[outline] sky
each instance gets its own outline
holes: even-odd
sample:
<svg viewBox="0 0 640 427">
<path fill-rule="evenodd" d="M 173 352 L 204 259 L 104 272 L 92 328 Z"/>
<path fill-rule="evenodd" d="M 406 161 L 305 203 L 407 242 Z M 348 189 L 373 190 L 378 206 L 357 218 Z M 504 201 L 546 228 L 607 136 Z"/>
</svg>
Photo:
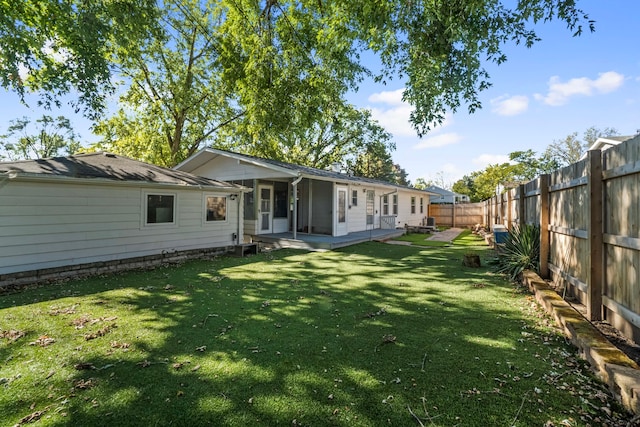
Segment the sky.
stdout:
<svg viewBox="0 0 640 427">
<path fill-rule="evenodd" d="M 464 106 L 455 114 L 448 114 L 444 124 L 419 139 L 408 120 L 412 107 L 402 102 L 403 81 L 391 81 L 385 86 L 368 81 L 363 82 L 358 92 L 349 95 L 349 101 L 360 107 L 370 109 L 374 118 L 393 135 L 396 149 L 392 154 L 394 161 L 407 171 L 412 182 L 419 178 L 451 185 L 466 174 L 484 169 L 487 165 L 506 162 L 510 152 L 531 149 L 540 154 L 552 143 L 576 132 L 581 136 L 588 127 L 615 128 L 621 135 L 634 135 L 640 128 L 640 32 L 638 28 L 640 13 L 640 0 L 582 0 L 577 3 L 595 22 L 596 31 L 575 38 L 560 21 L 536 25 L 536 31 L 542 39 L 532 47 L 509 45 L 504 48 L 508 61 L 500 65 L 486 64 L 493 86 L 479 95 L 484 108 L 470 115 Z M 77 132 L 86 143 L 98 140 L 90 131 L 91 122 L 68 110 L 47 112 L 36 107 L 34 100 L 29 108 L 21 105 L 16 94 L 0 91 L 0 133 L 4 132 L 11 119 L 27 116 L 37 119 L 46 113 L 52 115 L 62 114 L 70 118 Z"/>
<path fill-rule="evenodd" d="M 535 28 L 542 40 L 530 48 L 512 45 L 506 47 L 507 61 L 499 66 L 487 65 L 493 87 L 481 93 L 482 109 L 470 115 L 464 107 L 455 114 L 449 114 L 443 125 L 420 139 L 407 121 L 412 107 L 401 102 L 403 82 L 394 82 L 384 87 L 368 84 L 350 98 L 355 105 L 371 109 L 373 115 L 393 136 L 397 146 L 393 159 L 407 171 L 413 183 L 418 177 L 450 185 L 466 174 L 483 169 L 489 165 L 508 161 L 508 153 L 531 149 L 540 154 L 552 143 L 577 131 L 580 138 L 589 127 L 614 128 L 622 135 L 634 135 L 640 128 L 640 7 L 639 0 L 582 0 L 578 5 L 595 21 L 596 31 L 576 37 L 558 21 L 539 25 Z"/>
</svg>

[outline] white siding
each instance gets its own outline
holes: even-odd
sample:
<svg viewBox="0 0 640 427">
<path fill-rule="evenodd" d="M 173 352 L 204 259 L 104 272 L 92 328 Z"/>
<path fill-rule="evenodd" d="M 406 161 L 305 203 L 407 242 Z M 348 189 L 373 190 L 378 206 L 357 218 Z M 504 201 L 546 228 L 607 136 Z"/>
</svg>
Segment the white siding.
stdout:
<svg viewBox="0 0 640 427">
<path fill-rule="evenodd" d="M 211 191 L 140 188 L 127 185 L 88 185 L 9 181 L 0 186 L 0 275 L 9 273 L 158 254 L 164 251 L 175 251 L 233 245 L 232 233 L 237 233 L 238 202 L 227 199 L 227 221 L 207 223 L 204 219 L 204 195 L 209 194 L 226 195 Z M 148 193 L 175 194 L 177 198 L 176 224 L 144 226 L 144 194 Z"/>
<path fill-rule="evenodd" d="M 398 215 L 396 223 L 398 227 L 404 227 L 406 225 L 414 226 L 421 225 L 424 218 L 427 217 L 428 207 L 428 195 L 424 192 L 408 190 L 399 190 Z M 411 213 L 411 197 L 415 197 L 415 213 Z M 420 197 L 422 197 L 424 201 L 424 212 L 420 214 Z"/>
<path fill-rule="evenodd" d="M 217 156 L 203 165 L 189 172 L 196 175 L 206 177 L 213 179 L 228 181 L 258 179 L 282 178 L 284 174 L 280 172 L 250 164 L 230 158 L 221 156 Z"/>
</svg>

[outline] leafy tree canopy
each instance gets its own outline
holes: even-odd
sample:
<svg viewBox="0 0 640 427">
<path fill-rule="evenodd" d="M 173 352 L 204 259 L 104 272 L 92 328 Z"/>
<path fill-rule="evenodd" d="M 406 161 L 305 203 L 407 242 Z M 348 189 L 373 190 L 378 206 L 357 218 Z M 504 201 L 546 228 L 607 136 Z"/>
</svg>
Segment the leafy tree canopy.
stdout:
<svg viewBox="0 0 640 427">
<path fill-rule="evenodd" d="M 68 119 L 62 116 L 54 118 L 44 114 L 41 118 L 37 119 L 35 125 L 31 127 L 31 120 L 25 117 L 11 121 L 6 134 L 0 136 L 0 161 L 3 157 L 2 150 L 9 160 L 38 159 L 73 154 L 80 149 L 80 142 Z"/>
<path fill-rule="evenodd" d="M 598 138 L 619 135 L 618 131 L 614 128 L 607 127 L 602 130 L 593 126 L 584 131 L 582 141 L 578 137 L 578 132 L 574 132 L 562 139 L 553 141 L 546 149 L 545 154 L 548 158 L 552 159 L 560 166 L 565 166 L 579 161 L 582 156 Z"/>
<path fill-rule="evenodd" d="M 24 95 L 30 91 L 40 94 L 40 103 L 46 107 L 60 104 L 60 98 L 70 93 L 79 98 L 72 103 L 79 110 L 83 110 L 88 117 L 97 118 L 105 105 L 106 98 L 114 89 L 111 79 L 114 55 L 123 53 L 133 48 L 158 24 L 155 0 L 15 0 L 0 2 L 0 84 L 4 88 L 16 91 L 24 101 Z"/>
<path fill-rule="evenodd" d="M 407 80 L 404 99 L 416 107 L 411 118 L 418 133 L 423 134 L 444 118 L 445 111 L 454 111 L 464 105 L 472 112 L 481 107 L 479 93 L 490 86 L 490 78 L 482 63 L 506 61 L 503 46 L 512 42 L 530 46 L 539 39 L 533 28 L 536 23 L 557 19 L 564 21 L 574 35 L 580 34 L 586 24 L 593 31 L 593 24 L 585 13 L 576 6 L 577 0 L 521 0 L 516 3 L 497 0 L 477 0 L 428 2 L 349 0 L 262 0 L 173 1 L 157 2 L 150 0 L 36 0 L 0 3 L 0 77 L 3 87 L 13 89 L 22 94 L 26 91 L 39 91 L 45 103 L 56 102 L 61 94 L 77 91 L 80 105 L 91 115 L 99 112 L 112 88 L 113 61 L 126 64 L 138 56 L 138 48 L 146 46 L 159 27 L 165 33 L 188 32 L 198 26 L 216 54 L 213 62 L 227 94 L 232 93 L 236 105 L 254 119 L 250 126 L 283 125 L 290 114 L 313 116 L 318 103 L 342 94 L 348 89 L 355 89 L 363 77 L 373 75 L 379 82 L 399 77 Z M 381 60 L 381 70 L 368 70 L 361 65 L 360 56 L 365 51 L 373 52 Z M 167 14 L 182 9 L 186 26 L 167 25 Z M 194 2 L 203 13 L 192 14 Z"/>
</svg>

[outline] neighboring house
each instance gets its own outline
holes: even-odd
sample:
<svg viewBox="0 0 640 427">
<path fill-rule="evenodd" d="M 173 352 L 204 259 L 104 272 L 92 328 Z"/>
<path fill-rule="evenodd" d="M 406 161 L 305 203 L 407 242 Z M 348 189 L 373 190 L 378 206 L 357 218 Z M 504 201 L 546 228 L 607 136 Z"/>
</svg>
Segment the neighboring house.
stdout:
<svg viewBox="0 0 640 427">
<path fill-rule="evenodd" d="M 430 197 L 430 203 L 434 204 L 438 204 L 469 203 L 470 199 L 468 195 L 459 194 L 436 186 L 428 186 L 425 190 L 432 193 L 436 194 Z"/>
<path fill-rule="evenodd" d="M 619 145 L 621 143 L 633 138 L 638 135 L 632 135 L 628 136 L 611 136 L 598 138 L 588 149 L 589 150 L 581 156 L 580 161 L 586 158 L 588 154 L 588 151 L 597 150 L 605 151 L 606 150 L 613 146 Z"/>
<path fill-rule="evenodd" d="M 335 170 L 324 170 L 209 148 L 205 148 L 178 165 L 177 169 L 198 175 L 229 181 L 253 189 L 245 196 L 244 223 L 245 233 L 251 236 L 292 232 L 294 239 L 298 233 L 338 236 L 374 229 L 393 229 L 407 225 L 419 225 L 424 223 L 428 210 L 429 196 L 433 193 L 371 179 L 352 176 Z"/>
<path fill-rule="evenodd" d="M 18 272 L 35 271 L 142 257 L 172 254 L 192 250 L 227 247 L 236 244 L 243 232 L 241 212 L 244 188 L 238 185 L 200 177 L 180 171 L 162 168 L 108 153 L 97 153 L 56 158 L 0 163 L 0 276 Z"/>
</svg>

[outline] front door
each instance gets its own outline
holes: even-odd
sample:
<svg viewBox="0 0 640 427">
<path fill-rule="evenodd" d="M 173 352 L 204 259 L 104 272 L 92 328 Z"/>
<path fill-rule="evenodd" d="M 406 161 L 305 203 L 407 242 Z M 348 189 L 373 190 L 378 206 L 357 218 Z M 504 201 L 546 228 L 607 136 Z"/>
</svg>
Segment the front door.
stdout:
<svg viewBox="0 0 640 427">
<path fill-rule="evenodd" d="M 260 185 L 258 188 L 259 198 L 258 217 L 259 225 L 258 223 L 259 234 L 268 234 L 272 232 L 273 203 L 273 186 Z"/>
<path fill-rule="evenodd" d="M 339 236 L 348 234 L 348 230 L 347 215 L 348 212 L 347 207 L 347 197 L 348 191 L 347 187 L 337 187 L 336 198 L 336 208 L 335 212 L 336 224 L 336 230 L 335 235 Z"/>
</svg>

